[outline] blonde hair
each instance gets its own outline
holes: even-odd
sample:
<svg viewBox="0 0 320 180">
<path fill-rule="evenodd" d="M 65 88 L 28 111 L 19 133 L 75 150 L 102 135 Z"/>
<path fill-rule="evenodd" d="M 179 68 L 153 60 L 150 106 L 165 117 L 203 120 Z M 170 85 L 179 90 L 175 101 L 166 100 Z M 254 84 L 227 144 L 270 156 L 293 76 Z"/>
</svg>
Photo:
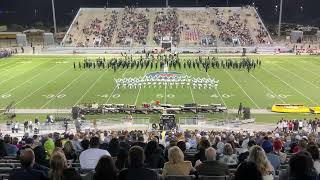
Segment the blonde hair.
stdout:
<svg viewBox="0 0 320 180">
<path fill-rule="evenodd" d="M 57 153 L 53 153 L 51 158 L 50 161 L 50 167 L 49 176 L 51 180 L 61 180 L 63 176 L 63 171 L 67 166 L 67 162 L 66 158 L 64 154 L 60 152 L 55 152 Z"/>
<path fill-rule="evenodd" d="M 171 147 L 168 152 L 168 158 L 170 163 L 176 164 L 184 161 L 184 155 L 180 148 L 176 146 L 172 147 Z"/>
<path fill-rule="evenodd" d="M 273 169 L 271 164 L 267 158 L 265 152 L 262 147 L 258 146 L 259 145 L 255 145 L 251 147 L 249 153 L 248 161 L 255 162 L 260 170 L 263 176 L 268 175 Z"/>
</svg>

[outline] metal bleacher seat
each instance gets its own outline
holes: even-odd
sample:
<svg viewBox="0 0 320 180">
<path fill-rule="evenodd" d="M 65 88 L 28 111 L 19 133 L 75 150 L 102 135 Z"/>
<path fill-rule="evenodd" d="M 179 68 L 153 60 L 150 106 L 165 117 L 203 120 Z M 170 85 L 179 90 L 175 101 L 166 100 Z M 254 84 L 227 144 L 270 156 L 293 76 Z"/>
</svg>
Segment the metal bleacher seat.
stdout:
<svg viewBox="0 0 320 180">
<path fill-rule="evenodd" d="M 193 175 L 189 175 L 185 176 L 181 175 L 182 176 L 178 175 L 168 175 L 167 177 L 166 175 L 164 179 L 167 180 L 194 180 L 195 178 L 195 176 Z"/>
<path fill-rule="evenodd" d="M 228 176 L 205 176 L 199 175 L 198 180 L 228 180 L 231 178 Z"/>
</svg>

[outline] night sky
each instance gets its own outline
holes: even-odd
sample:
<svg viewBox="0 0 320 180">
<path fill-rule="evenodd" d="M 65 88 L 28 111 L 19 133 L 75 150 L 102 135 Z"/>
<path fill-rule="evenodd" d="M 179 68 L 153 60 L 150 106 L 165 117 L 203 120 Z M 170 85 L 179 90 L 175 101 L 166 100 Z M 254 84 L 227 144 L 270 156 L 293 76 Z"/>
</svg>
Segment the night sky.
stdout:
<svg viewBox="0 0 320 180">
<path fill-rule="evenodd" d="M 0 25 L 18 24 L 25 25 L 31 25 L 38 21 L 43 21 L 45 25 L 52 26 L 52 19 L 51 0 L 0 0 Z M 123 7 L 126 5 L 138 5 L 138 7 L 165 7 L 165 0 L 88 0 L 55 0 L 56 16 L 58 25 L 69 25 L 74 17 L 79 7 L 102 7 L 107 6 L 108 1 L 108 7 Z M 207 3 L 211 6 L 227 6 L 227 1 L 229 2 L 229 6 L 239 6 L 253 3 L 258 7 L 258 11 L 262 17 L 264 22 L 271 23 L 276 23 L 278 19 L 279 5 L 280 0 L 169 0 L 169 5 L 173 7 L 205 6 Z M 316 26 L 320 26 L 320 0 L 283 0 L 284 5 L 283 12 L 283 22 L 298 23 L 308 24 Z"/>
</svg>

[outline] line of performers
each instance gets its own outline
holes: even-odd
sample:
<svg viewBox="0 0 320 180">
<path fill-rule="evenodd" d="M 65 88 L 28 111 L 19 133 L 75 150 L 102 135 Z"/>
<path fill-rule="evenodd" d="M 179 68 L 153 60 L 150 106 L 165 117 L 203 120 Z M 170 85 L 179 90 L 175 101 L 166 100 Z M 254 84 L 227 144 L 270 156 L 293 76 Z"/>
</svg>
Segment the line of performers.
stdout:
<svg viewBox="0 0 320 180">
<path fill-rule="evenodd" d="M 206 58 L 200 57 L 196 59 L 188 59 L 180 60 L 178 56 L 169 56 L 169 58 L 142 58 L 142 56 L 138 59 L 134 60 L 131 55 L 131 58 L 113 58 L 110 60 L 106 61 L 105 58 L 90 59 L 86 58 L 81 63 L 79 60 L 78 64 L 75 62 L 73 63 L 74 69 L 112 69 L 115 71 L 122 68 L 123 69 L 128 68 L 135 69 L 133 68 L 140 69 L 148 68 L 153 69 L 159 69 L 157 68 L 163 69 L 166 63 L 168 67 L 176 69 L 186 68 L 202 69 L 208 72 L 209 68 L 218 69 L 230 69 L 245 70 L 249 72 L 251 70 L 261 66 L 261 60 L 257 59 L 243 58 L 239 59 L 241 60 L 229 58 L 227 59 L 223 59 L 215 57 L 208 57 Z"/>
</svg>

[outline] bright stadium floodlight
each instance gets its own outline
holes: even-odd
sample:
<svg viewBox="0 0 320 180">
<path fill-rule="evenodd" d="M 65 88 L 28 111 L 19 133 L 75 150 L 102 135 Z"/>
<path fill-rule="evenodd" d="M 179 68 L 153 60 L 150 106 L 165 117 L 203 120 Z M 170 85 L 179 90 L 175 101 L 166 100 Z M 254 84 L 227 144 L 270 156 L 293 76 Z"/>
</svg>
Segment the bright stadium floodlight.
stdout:
<svg viewBox="0 0 320 180">
<path fill-rule="evenodd" d="M 52 5 L 52 12 L 53 16 L 54 30 L 54 34 L 55 36 L 57 32 L 56 23 L 55 11 L 54 0 L 51 1 Z"/>
<path fill-rule="evenodd" d="M 280 0 L 280 5 L 279 20 L 278 35 L 279 38 L 281 34 L 281 27 L 282 13 L 283 4 L 283 0 Z"/>
</svg>

